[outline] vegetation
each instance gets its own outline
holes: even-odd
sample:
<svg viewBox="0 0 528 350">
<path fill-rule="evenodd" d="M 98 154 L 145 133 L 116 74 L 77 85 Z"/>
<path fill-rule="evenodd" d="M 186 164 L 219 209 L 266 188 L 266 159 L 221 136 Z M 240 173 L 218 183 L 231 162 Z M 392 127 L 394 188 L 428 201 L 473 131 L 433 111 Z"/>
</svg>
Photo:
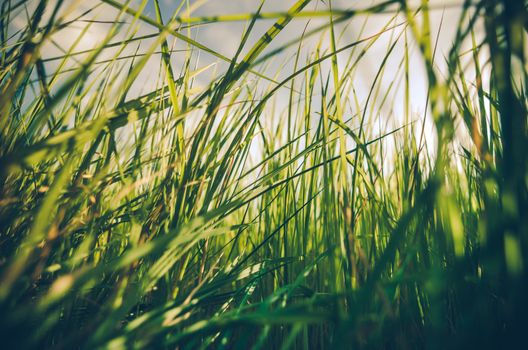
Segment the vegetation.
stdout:
<svg viewBox="0 0 528 350">
<path fill-rule="evenodd" d="M 332 1 L 296 0 L 287 12 L 265 12 L 259 2 L 252 13 L 193 15 L 200 2 L 180 1 L 172 15 L 164 12 L 157 0 L 99 0 L 79 16 L 76 1 L 4 0 L 0 9 L 0 328 L 2 348 L 171 348 L 333 349 L 338 348 L 510 348 L 523 342 L 528 319 L 528 214 L 527 54 L 528 2 L 523 0 L 468 0 L 458 3 L 398 0 L 353 3 L 354 9 L 337 7 Z M 220 23 L 245 23 L 235 55 L 226 57 L 201 41 L 200 28 Z M 104 12 L 117 14 L 93 49 L 80 49 L 80 43 Z M 437 51 L 446 7 L 459 9 L 448 52 Z M 413 101 L 413 79 L 424 68 L 427 101 Z M 369 81 L 361 78 L 361 63 L 382 42 L 386 50 L 368 63 L 374 73 Z M 77 25 L 83 28 L 71 46 L 56 42 L 53 38 Z M 305 31 L 290 31 L 285 42 L 280 36 L 294 23 L 306 24 Z M 384 20 L 383 30 L 368 34 L 368 22 Z M 156 88 L 138 93 L 147 75 Z M 352 20 L 364 25 L 349 39 Z M 200 55 L 215 58 L 216 64 L 201 65 Z M 46 54 L 51 46 L 63 50 L 59 57 Z M 160 65 L 155 74 L 148 73 L 154 61 Z"/>
</svg>

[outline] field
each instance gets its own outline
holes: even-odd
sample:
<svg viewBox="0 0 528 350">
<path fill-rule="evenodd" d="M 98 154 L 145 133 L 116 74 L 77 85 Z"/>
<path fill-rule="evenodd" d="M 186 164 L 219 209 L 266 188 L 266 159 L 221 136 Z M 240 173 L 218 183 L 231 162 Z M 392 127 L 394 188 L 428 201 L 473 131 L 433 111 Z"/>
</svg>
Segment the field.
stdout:
<svg viewBox="0 0 528 350">
<path fill-rule="evenodd" d="M 174 0 L 2 0 L 0 12 L 0 348 L 7 349 L 475 349 L 510 349 L 527 347 L 528 313 L 528 113 L 528 0 L 393 0 L 383 1 L 295 0 Z"/>
</svg>

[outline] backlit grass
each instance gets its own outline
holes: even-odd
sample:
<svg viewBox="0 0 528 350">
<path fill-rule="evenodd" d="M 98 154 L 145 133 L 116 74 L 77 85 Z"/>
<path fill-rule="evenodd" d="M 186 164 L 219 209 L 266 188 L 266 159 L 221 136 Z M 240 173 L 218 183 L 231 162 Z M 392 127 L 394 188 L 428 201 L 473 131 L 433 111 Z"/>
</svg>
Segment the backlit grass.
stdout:
<svg viewBox="0 0 528 350">
<path fill-rule="evenodd" d="M 528 214 L 527 56 L 528 4 L 525 0 L 408 1 L 404 0 L 344 2 L 297 0 L 287 10 L 267 11 L 266 3 L 255 2 L 253 12 L 200 14 L 201 1 L 173 2 L 170 14 L 159 0 L 103 0 L 90 2 L 30 0 L 4 0 L 0 8 L 0 326 L 1 348 L 28 348 L 307 349 L 510 348 L 523 345 L 528 311 Z M 234 54 L 225 56 L 200 33 L 214 25 L 242 25 Z M 423 100 L 416 100 L 419 81 L 423 81 Z M 100 36 L 89 39 L 95 28 Z"/>
</svg>

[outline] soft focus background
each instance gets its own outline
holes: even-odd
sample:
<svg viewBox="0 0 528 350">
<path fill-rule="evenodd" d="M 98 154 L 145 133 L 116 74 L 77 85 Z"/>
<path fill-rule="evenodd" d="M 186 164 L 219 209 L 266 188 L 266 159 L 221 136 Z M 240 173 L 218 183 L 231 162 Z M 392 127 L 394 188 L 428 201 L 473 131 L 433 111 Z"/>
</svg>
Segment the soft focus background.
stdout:
<svg viewBox="0 0 528 350">
<path fill-rule="evenodd" d="M 205 24 L 183 26 L 182 33 L 229 59 L 235 55 L 248 20 L 218 21 L 207 22 L 207 16 L 256 13 L 262 4 L 261 12 L 285 13 L 296 1 L 211 0 L 207 1 L 190 1 L 184 4 L 172 1 L 160 1 L 161 14 L 165 24 L 179 8 L 178 15 L 184 17 L 205 17 Z M 74 51 L 81 53 L 64 63 L 65 72 L 60 78 L 65 79 L 88 54 L 83 52 L 97 47 L 115 21 L 119 11 L 108 4 L 77 1 L 68 3 L 66 19 L 78 19 L 75 23 L 56 33 L 42 49 L 41 53 L 48 71 L 53 72 L 57 67 L 62 56 L 74 45 Z M 436 50 L 435 66 L 443 75 L 447 74 L 445 58 L 455 37 L 458 22 L 462 9 L 461 1 L 429 1 L 431 10 L 430 27 Z M 434 152 L 434 129 L 427 105 L 427 79 L 420 52 L 411 38 L 409 44 L 409 66 L 413 68 L 409 75 L 410 99 L 411 103 L 408 107 L 420 123 L 425 121 L 427 136 L 424 142 L 432 142 L 428 147 Z M 388 31 L 364 52 L 364 58 L 358 62 L 353 84 L 353 88 L 361 104 L 365 101 L 381 64 L 381 59 L 396 35 L 402 31 L 400 27 L 393 31 Z M 169 38 L 169 46 L 174 53 L 170 57 L 176 74 L 183 68 L 186 58 L 193 52 L 192 64 L 194 69 L 210 68 L 195 78 L 195 85 L 199 87 L 208 84 L 215 75 L 226 70 L 229 64 L 202 50 L 191 47 L 181 40 Z M 402 23 L 406 20 L 402 14 L 394 18 L 394 10 L 386 13 L 370 14 L 359 14 L 348 21 L 336 25 L 338 47 L 379 33 L 388 22 Z M 328 22 L 328 17 L 300 18 L 290 23 L 265 50 L 264 54 L 271 52 L 296 39 L 305 31 L 316 28 Z M 127 96 L 136 97 L 156 89 L 161 67 L 160 50 L 149 59 Z M 404 90 L 400 84 L 388 94 L 393 103 L 375 107 L 384 126 L 398 127 L 404 122 Z M 258 70 L 279 81 L 293 72 L 294 58 L 298 49 L 294 46 L 280 52 Z M 155 38 L 146 38 L 125 47 L 105 49 L 98 57 L 104 63 L 97 66 L 96 72 L 100 72 L 119 49 L 122 59 L 119 64 L 126 65 L 131 63 L 135 55 L 144 53 L 154 44 Z M 393 54 L 388 58 L 383 76 L 378 83 L 382 92 L 386 91 L 390 85 L 403 79 L 402 59 L 405 49 L 403 40 L 398 40 Z M 320 42 L 322 51 L 329 49 L 329 38 L 327 34 L 305 38 L 298 58 L 305 61 Z M 285 89 L 276 94 L 277 113 L 272 113 L 263 121 L 267 127 L 275 129 L 290 101 Z M 246 53 L 274 21 L 273 19 L 259 19 L 255 25 L 241 54 Z M 361 10 L 381 3 L 374 1 L 357 1 L 353 3 L 341 0 L 332 2 L 331 6 L 338 10 Z M 23 29 L 27 22 L 27 16 L 37 7 L 37 2 L 28 2 L 26 11 L 19 11 L 13 21 L 14 30 Z M 138 22 L 133 28 L 136 38 L 155 34 L 160 31 L 151 25 Z M 313 11 L 329 9 L 330 3 L 315 1 L 305 8 Z M 156 12 L 152 2 L 147 2 L 142 10 L 145 16 L 156 19 Z M 338 64 L 344 65 L 348 57 L 348 51 L 338 55 Z M 477 38 L 483 35 L 481 20 L 474 26 Z M 141 1 L 130 1 L 129 6 L 135 9 L 141 6 Z M 419 1 L 408 1 L 409 7 L 419 8 Z M 126 35 L 125 31 L 116 34 L 115 39 L 123 39 Z M 44 16 L 51 15 L 53 1 Z M 255 150 L 252 157 L 257 159 L 261 153 Z M 131 21 L 125 16 L 123 26 Z M 323 66 L 329 67 L 331 62 L 322 62 Z M 481 54 L 485 58 L 486 53 L 483 49 Z M 261 80 L 255 76 L 251 80 Z M 255 148 L 260 143 L 256 139 Z"/>
</svg>

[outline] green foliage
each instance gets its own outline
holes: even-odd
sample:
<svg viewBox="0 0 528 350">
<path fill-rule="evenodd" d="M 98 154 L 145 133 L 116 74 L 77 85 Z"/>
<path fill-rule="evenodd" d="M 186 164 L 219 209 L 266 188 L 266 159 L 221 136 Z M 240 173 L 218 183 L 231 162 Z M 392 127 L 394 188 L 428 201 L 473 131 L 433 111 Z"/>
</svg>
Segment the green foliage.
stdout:
<svg viewBox="0 0 528 350">
<path fill-rule="evenodd" d="M 340 9 L 330 1 L 298 0 L 286 12 L 264 12 L 262 3 L 252 13 L 191 16 L 196 3 L 182 1 L 168 18 L 157 0 L 130 2 L 102 0 L 80 15 L 73 11 L 75 1 L 5 0 L 0 7 L 0 330 L 4 348 L 179 348 L 295 348 L 506 348 L 521 344 L 528 319 L 528 224 L 527 43 L 528 9 L 527 1 L 479 0 L 447 5 L 460 11 L 448 53 L 436 52 L 446 10 L 424 1 L 391 0 L 360 8 Z M 200 42 L 200 26 L 241 21 L 247 23 L 235 54 L 230 58 Z M 425 113 L 412 113 L 412 58 L 417 56 L 426 73 Z M 116 15 L 95 47 L 84 51 L 78 47 L 98 18 L 94 15 L 101 7 Z M 359 68 L 371 50 L 385 44 L 385 50 L 371 64 L 374 80 L 364 83 Z M 79 36 L 65 49 L 54 41 L 55 36 L 83 22 Z M 137 91 L 153 61 L 160 65 L 152 91 Z M 276 43 L 295 20 L 306 24 L 305 30 Z M 365 35 L 367 21 L 384 17 L 382 31 Z M 355 41 L 343 35 L 357 18 L 364 22 Z M 219 62 L 200 66 L 199 55 L 214 57 Z M 53 57 L 44 54 L 54 44 L 63 54 Z M 441 17 L 440 27 L 434 28 L 431 19 Z M 145 25 L 154 33 L 139 34 Z M 284 58 L 283 73 L 276 65 Z"/>
</svg>

